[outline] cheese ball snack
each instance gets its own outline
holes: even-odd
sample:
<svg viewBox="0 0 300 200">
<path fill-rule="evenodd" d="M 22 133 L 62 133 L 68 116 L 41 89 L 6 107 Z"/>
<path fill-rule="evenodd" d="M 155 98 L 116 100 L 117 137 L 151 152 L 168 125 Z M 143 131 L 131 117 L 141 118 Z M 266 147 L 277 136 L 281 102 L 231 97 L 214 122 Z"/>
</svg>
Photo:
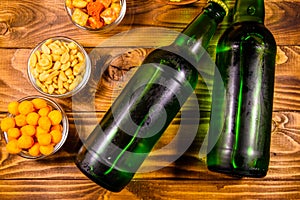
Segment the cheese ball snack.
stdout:
<svg viewBox="0 0 300 200">
<path fill-rule="evenodd" d="M 1 129 L 4 133 L 5 139 L 7 144 L 6 147 L 7 152 L 11 154 L 18 154 L 26 158 L 43 158 L 54 153 L 62 146 L 66 139 L 69 127 L 67 118 L 61 107 L 55 102 L 44 97 L 36 96 L 30 96 L 22 99 L 18 101 L 18 104 L 14 103 L 13 104 L 9 103 L 8 108 L 8 116 L 1 120 Z M 14 106 L 18 105 L 17 108 L 11 109 L 12 105 Z M 43 117 L 38 113 L 44 113 Z M 22 112 L 14 112 L 17 110 Z M 47 112 L 44 111 L 46 108 Z"/>
</svg>

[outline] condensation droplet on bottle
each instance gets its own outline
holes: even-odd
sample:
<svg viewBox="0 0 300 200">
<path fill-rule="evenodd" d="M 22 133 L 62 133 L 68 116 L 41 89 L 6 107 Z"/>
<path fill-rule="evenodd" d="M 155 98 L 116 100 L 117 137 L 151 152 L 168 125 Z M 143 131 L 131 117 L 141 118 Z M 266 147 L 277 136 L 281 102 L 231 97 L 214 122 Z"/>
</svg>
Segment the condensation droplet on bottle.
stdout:
<svg viewBox="0 0 300 200">
<path fill-rule="evenodd" d="M 247 10 L 247 13 L 250 15 L 254 15 L 256 12 L 256 8 L 253 6 L 249 6 Z"/>
</svg>

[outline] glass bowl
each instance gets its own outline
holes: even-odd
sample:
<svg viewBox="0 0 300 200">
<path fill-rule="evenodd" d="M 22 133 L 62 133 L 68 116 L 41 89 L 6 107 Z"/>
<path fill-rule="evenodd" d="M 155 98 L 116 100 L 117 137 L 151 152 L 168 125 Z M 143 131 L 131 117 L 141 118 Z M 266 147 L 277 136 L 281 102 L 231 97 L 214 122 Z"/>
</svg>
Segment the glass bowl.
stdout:
<svg viewBox="0 0 300 200">
<path fill-rule="evenodd" d="M 69 129 L 69 124 L 67 116 L 61 106 L 56 102 L 46 97 L 41 96 L 37 95 L 32 95 L 34 96 L 28 96 L 18 100 L 19 104 L 20 103 L 26 100 L 29 101 L 30 101 L 37 98 L 45 100 L 49 106 L 50 105 L 53 109 L 60 111 L 62 115 L 62 119 L 60 124 L 62 127 L 62 137 L 60 141 L 56 144 L 55 145 L 53 150 L 51 154 L 47 155 L 45 155 L 41 154 L 37 156 L 33 156 L 29 154 L 27 150 L 23 150 L 19 153 L 17 154 L 24 158 L 31 159 L 41 159 L 49 156 L 54 154 L 55 153 L 62 147 L 66 140 L 68 135 Z M 9 140 L 7 132 L 4 132 L 4 138 L 7 144 L 9 141 Z M 15 116 L 9 113 L 7 117 L 15 117 Z M 35 138 L 34 138 L 35 140 L 37 139 Z"/>
<path fill-rule="evenodd" d="M 69 17 L 73 24 L 82 29 L 90 31 L 99 32 L 103 31 L 104 32 L 110 30 L 118 25 L 123 19 L 125 15 L 126 11 L 126 0 L 93 0 L 89 3 L 97 3 L 101 2 L 102 5 L 107 4 L 101 11 L 98 10 L 88 11 L 88 3 L 85 7 L 85 3 L 82 5 L 78 5 L 79 7 L 73 5 L 74 1 L 70 0 L 65 0 L 65 8 Z M 86 2 L 88 1 L 83 0 L 76 0 L 77 4 L 81 4 L 77 2 Z M 92 7 L 98 7 L 95 5 L 91 6 Z"/>
<path fill-rule="evenodd" d="M 72 39 L 65 37 L 53 37 L 40 42 L 31 52 L 28 61 L 28 66 L 27 71 L 29 79 L 35 89 L 45 96 L 56 98 L 65 98 L 73 96 L 81 90 L 88 82 L 91 72 L 91 62 L 87 53 L 81 45 Z"/>
</svg>

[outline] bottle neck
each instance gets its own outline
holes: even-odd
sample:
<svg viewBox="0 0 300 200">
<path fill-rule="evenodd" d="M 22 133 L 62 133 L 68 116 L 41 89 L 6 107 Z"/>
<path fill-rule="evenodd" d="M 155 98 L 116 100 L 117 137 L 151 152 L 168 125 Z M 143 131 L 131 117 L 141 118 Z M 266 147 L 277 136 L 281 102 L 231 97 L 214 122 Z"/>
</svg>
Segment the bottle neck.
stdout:
<svg viewBox="0 0 300 200">
<path fill-rule="evenodd" d="M 224 2 L 220 0 L 211 0 L 207 5 L 197 17 L 189 24 L 175 40 L 174 45 L 182 49 L 186 49 L 197 57 L 201 57 L 203 52 L 207 47 L 209 43 L 217 28 L 217 26 L 223 19 L 227 13 L 228 9 Z"/>
<path fill-rule="evenodd" d="M 234 23 L 241 22 L 253 22 L 264 23 L 265 11 L 264 4 L 264 0 L 236 0 L 234 10 Z"/>
</svg>

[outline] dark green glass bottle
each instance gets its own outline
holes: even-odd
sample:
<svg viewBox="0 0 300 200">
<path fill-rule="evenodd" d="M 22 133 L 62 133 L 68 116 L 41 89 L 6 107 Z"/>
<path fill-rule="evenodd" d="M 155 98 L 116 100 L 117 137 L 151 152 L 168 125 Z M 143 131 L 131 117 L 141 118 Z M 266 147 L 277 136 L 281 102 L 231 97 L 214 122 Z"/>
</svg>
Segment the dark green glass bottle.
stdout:
<svg viewBox="0 0 300 200">
<path fill-rule="evenodd" d="M 170 46 L 157 49 L 150 53 L 136 72 L 100 122 L 88 137 L 78 154 L 75 163 L 82 172 L 92 180 L 106 189 L 116 192 L 121 191 L 131 180 L 136 172 L 165 130 L 179 111 L 182 105 L 192 93 L 198 82 L 198 73 L 197 68 L 208 44 L 215 32 L 218 24 L 222 21 L 226 13 L 226 8 L 224 3 L 214 0 L 205 7 L 202 12 L 176 39 Z"/>
<path fill-rule="evenodd" d="M 257 177 L 261 177 L 265 176 L 268 170 L 270 149 L 270 144 L 272 117 L 273 94 L 276 50 L 276 44 L 273 36 L 270 32 L 264 25 L 264 17 L 265 13 L 263 0 L 237 0 L 234 7 L 233 24 L 223 34 L 219 40 L 216 51 L 216 61 L 217 69 L 215 73 L 215 81 L 213 90 L 212 111 L 213 118 L 211 119 L 209 133 L 209 140 L 207 160 L 208 170 L 242 176 Z"/>
</svg>

